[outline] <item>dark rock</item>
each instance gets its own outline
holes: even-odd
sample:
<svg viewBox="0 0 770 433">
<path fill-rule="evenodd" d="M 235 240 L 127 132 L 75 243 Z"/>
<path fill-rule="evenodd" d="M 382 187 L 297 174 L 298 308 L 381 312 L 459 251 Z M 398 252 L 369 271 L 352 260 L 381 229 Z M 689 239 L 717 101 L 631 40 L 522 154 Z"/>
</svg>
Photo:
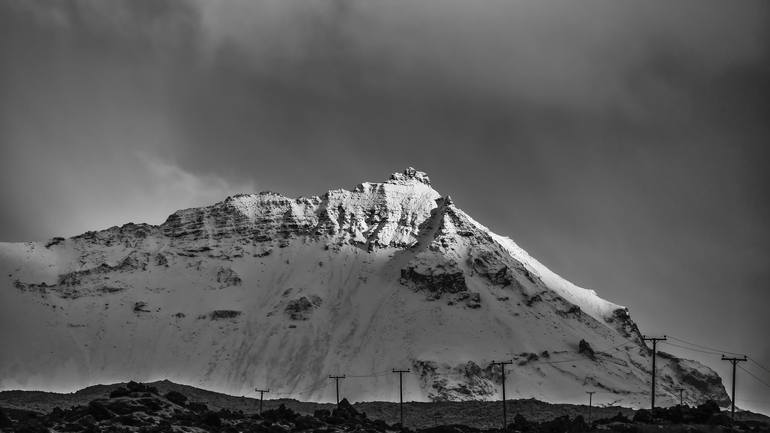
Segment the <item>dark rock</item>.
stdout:
<svg viewBox="0 0 770 433">
<path fill-rule="evenodd" d="M 12 423 L 11 419 L 6 415 L 4 411 L 0 407 L 0 428 L 10 427 Z"/>
<path fill-rule="evenodd" d="M 522 415 L 517 413 L 514 417 L 513 423 L 508 426 L 510 430 L 516 431 L 527 432 L 532 429 L 532 424 Z"/>
<path fill-rule="evenodd" d="M 708 400 L 694 409 L 694 417 L 696 422 L 705 422 L 713 416 L 721 412 L 719 405 L 713 400 Z"/>
<path fill-rule="evenodd" d="M 157 388 L 147 385 L 133 381 L 131 381 L 126 384 L 127 389 L 131 392 L 138 393 L 147 393 L 157 395 L 159 395 Z"/>
<path fill-rule="evenodd" d="M 476 292 L 470 292 L 469 295 L 468 299 L 466 301 L 466 305 L 468 308 L 477 309 L 481 307 L 481 302 L 480 293 Z"/>
<path fill-rule="evenodd" d="M 544 433 L 576 433 L 588 431 L 588 427 L 582 417 L 583 416 L 578 416 L 574 419 L 570 420 L 569 416 L 566 415 L 559 417 L 552 420 L 541 423 L 540 424 L 538 431 Z"/>
<path fill-rule="evenodd" d="M 314 417 L 322 420 L 330 416 L 332 412 L 326 409 L 319 409 L 314 411 Z"/>
<path fill-rule="evenodd" d="M 463 271 L 458 266 L 454 261 L 450 261 L 443 263 L 439 261 L 436 263 L 428 264 L 429 260 L 425 258 L 413 260 L 406 268 L 401 270 L 401 283 L 412 287 L 416 290 L 423 290 L 428 292 L 436 298 L 440 298 L 442 294 L 447 293 L 453 294 L 468 291 Z"/>
<path fill-rule="evenodd" d="M 202 415 L 201 419 L 204 424 L 211 427 L 221 427 L 222 423 L 220 416 L 216 412 L 208 411 Z"/>
<path fill-rule="evenodd" d="M 122 399 L 115 399 L 107 401 L 104 404 L 110 411 L 118 415 L 125 415 L 140 411 L 141 411 L 145 408 L 141 405 L 136 403 L 134 400 L 121 398 Z"/>
<path fill-rule="evenodd" d="M 526 296 L 526 299 L 525 304 L 529 307 L 530 307 L 537 302 L 541 302 L 543 297 L 539 294 L 532 296 Z"/>
<path fill-rule="evenodd" d="M 125 397 L 130 395 L 130 391 L 126 388 L 121 386 L 112 391 L 109 395 L 110 398 L 116 398 Z"/>
<path fill-rule="evenodd" d="M 594 351 L 588 342 L 583 339 L 581 339 L 579 343 L 578 350 L 578 352 L 587 356 L 592 359 L 595 359 L 595 353 Z"/>
<path fill-rule="evenodd" d="M 522 366 L 527 364 L 530 362 L 536 361 L 540 358 L 539 357 L 536 353 L 532 353 L 524 352 L 514 357 L 518 359 L 517 364 L 518 365 Z"/>
<path fill-rule="evenodd" d="M 731 416 L 725 413 L 718 413 L 712 415 L 707 419 L 706 423 L 710 425 L 729 426 L 732 424 L 732 420 Z"/>
<path fill-rule="evenodd" d="M 482 276 L 488 279 L 493 284 L 505 286 L 511 285 L 516 280 L 510 268 L 505 263 L 502 256 L 498 253 L 490 251 L 480 251 L 469 258 L 472 269 Z"/>
<path fill-rule="evenodd" d="M 605 319 L 607 323 L 613 324 L 618 331 L 623 335 L 636 341 L 642 341 L 642 335 L 637 326 L 631 319 L 627 308 L 618 308 L 612 312 L 611 316 Z"/>
<path fill-rule="evenodd" d="M 96 423 L 96 419 L 91 415 L 87 415 L 83 417 L 82 417 L 78 420 L 78 424 L 79 424 L 87 429 L 87 430 L 93 427 Z"/>
<path fill-rule="evenodd" d="M 168 400 L 180 406 L 184 406 L 188 399 L 185 395 L 177 391 L 171 390 L 163 396 Z"/>
<path fill-rule="evenodd" d="M 330 415 L 325 420 L 325 422 L 331 425 L 340 425 L 345 424 L 347 420 L 344 418 L 338 416 Z"/>
<path fill-rule="evenodd" d="M 242 314 L 242 311 L 232 310 L 213 310 L 209 316 L 211 320 L 215 320 L 230 319 L 235 318 Z"/>
<path fill-rule="evenodd" d="M 282 421 L 292 421 L 297 418 L 298 414 L 293 411 L 289 409 L 283 404 L 282 404 L 277 408 L 265 411 L 262 414 L 263 419 L 273 422 Z"/>
<path fill-rule="evenodd" d="M 632 421 L 631 420 L 620 412 L 619 411 L 616 415 L 609 419 L 609 421 L 614 422 L 628 423 Z"/>
<path fill-rule="evenodd" d="M 110 419 L 116 416 L 115 414 L 105 407 L 101 402 L 95 400 L 90 402 L 88 406 L 89 414 L 93 416 L 96 420 L 100 421 Z"/>
<path fill-rule="evenodd" d="M 616 422 L 607 423 L 602 429 L 603 430 L 615 433 L 640 433 L 640 428 L 635 425 L 630 423 Z M 684 430 L 684 432 L 696 433 L 689 430 Z"/>
<path fill-rule="evenodd" d="M 568 317 L 572 316 L 574 317 L 578 317 L 582 316 L 582 311 L 579 306 L 575 305 L 571 305 L 568 309 L 564 311 L 560 310 L 557 310 L 556 313 L 563 317 Z"/>
<path fill-rule="evenodd" d="M 65 413 L 61 408 L 57 406 L 56 408 L 55 406 L 49 415 L 49 418 L 53 420 L 60 420 L 64 418 Z"/>
<path fill-rule="evenodd" d="M 242 281 L 239 275 L 235 271 L 228 267 L 220 267 L 217 273 L 216 280 L 220 284 L 222 288 L 226 287 L 235 286 L 241 285 Z"/>
<path fill-rule="evenodd" d="M 289 301 L 286 306 L 284 311 L 289 315 L 290 319 L 295 320 L 307 320 L 314 309 L 319 307 L 322 303 L 322 299 L 317 296 L 313 296 L 307 297 L 303 296 L 297 299 Z"/>
<path fill-rule="evenodd" d="M 206 404 L 201 402 L 190 402 L 186 407 L 194 412 L 199 413 L 207 412 L 208 408 Z"/>
<path fill-rule="evenodd" d="M 124 425 L 137 427 L 142 426 L 147 424 L 145 421 L 138 417 L 133 414 L 125 414 L 127 415 L 122 415 L 117 418 L 116 417 L 116 421 Z"/>
<path fill-rule="evenodd" d="M 633 422 L 638 423 L 651 423 L 653 420 L 652 414 L 650 410 L 644 409 L 640 409 L 635 413 L 633 418 Z"/>
<path fill-rule="evenodd" d="M 442 426 L 437 426 L 419 430 L 420 433 L 465 433 L 469 430 L 466 426 L 452 425 L 440 425 Z"/>
<path fill-rule="evenodd" d="M 347 420 L 357 419 L 361 418 L 361 414 L 351 405 L 347 399 L 343 398 L 332 412 L 332 417 L 336 417 L 341 418 Z"/>
<path fill-rule="evenodd" d="M 142 398 L 137 400 L 137 403 L 142 405 L 146 410 L 148 412 L 155 412 L 159 411 L 165 407 L 163 406 L 168 406 L 168 404 L 156 398 Z"/>
<path fill-rule="evenodd" d="M 65 238 L 61 237 L 55 237 L 53 238 L 45 244 L 45 248 L 50 248 L 51 246 L 58 245 L 64 242 L 65 240 Z"/>
<path fill-rule="evenodd" d="M 324 423 L 315 417 L 302 415 L 297 417 L 294 421 L 295 429 L 300 430 L 315 429 L 320 427 L 324 425 Z"/>
<path fill-rule="evenodd" d="M 154 261 L 156 266 L 163 266 L 168 267 L 168 260 L 164 254 L 160 253 L 159 253 L 155 255 L 155 259 Z"/>
<path fill-rule="evenodd" d="M 15 430 L 16 433 L 48 433 L 51 431 L 38 420 L 26 420 L 26 421 L 17 426 Z M 79 428 L 80 432 L 83 430 Z"/>
</svg>

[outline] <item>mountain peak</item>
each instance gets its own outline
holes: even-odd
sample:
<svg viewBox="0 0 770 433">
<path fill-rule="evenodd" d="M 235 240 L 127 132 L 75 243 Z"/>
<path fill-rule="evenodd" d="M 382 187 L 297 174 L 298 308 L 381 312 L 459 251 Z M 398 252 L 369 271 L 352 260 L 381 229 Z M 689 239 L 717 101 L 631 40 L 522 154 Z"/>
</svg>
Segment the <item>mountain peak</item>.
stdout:
<svg viewBox="0 0 770 433">
<path fill-rule="evenodd" d="M 133 224 L 46 243 L 0 244 L 0 298 L 0 315 L 13 332 L 0 332 L 0 347 L 14 347 L 13 356 L 0 356 L 0 388 L 77 388 L 86 384 L 132 378 L 144 379 L 166 371 L 170 380 L 201 385 L 239 395 L 259 385 L 277 389 L 293 398 L 330 401 L 333 395 L 325 373 L 342 370 L 362 379 L 405 365 L 416 374 L 405 391 L 414 400 L 470 400 L 495 398 L 499 378 L 489 360 L 513 357 L 517 388 L 515 395 L 571 402 L 569 395 L 582 395 L 586 385 L 604 390 L 619 402 L 638 406 L 647 401 L 649 352 L 636 325 L 625 309 L 559 277 L 509 239 L 493 233 L 432 188 L 428 175 L 410 167 L 384 182 L 358 184 L 353 190 L 336 189 L 319 196 L 292 198 L 271 192 L 233 196 L 213 205 L 176 211 L 160 226 Z M 720 378 L 705 366 L 660 354 L 661 401 L 678 402 L 678 387 L 685 388 L 685 402 L 696 403 L 704 394 L 727 400 Z M 345 386 L 347 396 L 360 400 L 387 400 L 391 388 L 356 379 Z M 591 357 L 579 351 L 582 340 L 596 351 Z"/>
<path fill-rule="evenodd" d="M 427 174 L 412 167 L 409 167 L 401 172 L 396 172 L 391 175 L 388 183 L 398 183 L 419 182 L 430 186 L 431 184 L 430 180 Z"/>
</svg>

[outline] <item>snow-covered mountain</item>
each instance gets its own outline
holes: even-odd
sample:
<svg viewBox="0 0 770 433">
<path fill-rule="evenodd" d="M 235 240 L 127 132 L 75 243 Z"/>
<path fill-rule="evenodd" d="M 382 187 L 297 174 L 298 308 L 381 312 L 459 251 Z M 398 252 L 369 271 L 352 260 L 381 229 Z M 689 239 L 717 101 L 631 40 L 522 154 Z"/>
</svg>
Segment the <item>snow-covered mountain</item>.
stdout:
<svg viewBox="0 0 770 433">
<path fill-rule="evenodd" d="M 345 374 L 341 394 L 353 400 L 392 400 L 397 398 L 398 377 L 390 369 L 410 368 L 412 373 L 404 378 L 406 400 L 499 398 L 500 370 L 489 365 L 492 360 L 514 360 L 506 379 L 509 397 L 532 397 L 553 402 L 584 402 L 586 389 L 599 391 L 596 400 L 642 406 L 649 402 L 651 355 L 627 310 L 557 276 L 507 238 L 492 233 L 434 190 L 426 174 L 410 168 L 382 183 L 363 183 L 351 190 L 332 190 L 320 197 L 291 199 L 272 192 L 234 196 L 212 206 L 176 211 L 160 226 L 132 223 L 67 239 L 55 238 L 45 243 L 2 243 L 0 251 L 0 389 L 71 390 L 93 384 L 130 380 L 167 379 L 237 395 L 249 393 L 255 386 L 271 388 L 272 395 L 331 402 L 336 396 L 329 374 Z M 712 398 L 724 402 L 728 399 L 719 376 L 701 364 L 660 353 L 658 359 L 658 402 L 673 405 L 682 386 L 687 403 Z"/>
</svg>

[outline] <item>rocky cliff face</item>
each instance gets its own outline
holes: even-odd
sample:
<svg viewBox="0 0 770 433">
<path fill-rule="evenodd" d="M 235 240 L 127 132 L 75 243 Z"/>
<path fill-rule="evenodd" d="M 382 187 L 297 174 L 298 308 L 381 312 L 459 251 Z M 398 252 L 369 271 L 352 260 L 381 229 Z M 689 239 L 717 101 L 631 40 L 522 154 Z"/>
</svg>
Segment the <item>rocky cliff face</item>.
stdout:
<svg viewBox="0 0 770 433">
<path fill-rule="evenodd" d="M 162 225 L 130 224 L 47 243 L 0 244 L 0 267 L 5 277 L 0 290 L 0 344 L 16 349 L 0 353 L 0 388 L 71 389 L 103 381 L 168 379 L 236 394 L 247 392 L 258 384 L 299 399 L 331 400 L 334 390 L 327 385 L 329 373 L 348 374 L 342 388 L 353 400 L 395 399 L 393 367 L 410 367 L 414 375 L 406 380 L 406 399 L 496 399 L 500 374 L 489 364 L 492 359 L 515 359 L 510 378 L 513 396 L 563 402 L 582 401 L 586 386 L 605 393 L 605 401 L 639 405 L 648 400 L 650 355 L 626 309 L 598 297 L 595 292 L 574 286 L 543 266 L 512 242 L 489 231 L 432 188 L 427 175 L 410 168 L 381 183 L 362 183 L 352 190 L 333 190 L 319 197 L 290 199 L 274 193 L 236 195 L 212 206 L 176 211 Z M 727 398 L 718 375 L 697 363 L 664 355 L 659 362 L 661 402 L 678 399 L 677 387 L 683 387 L 689 402 Z"/>
</svg>

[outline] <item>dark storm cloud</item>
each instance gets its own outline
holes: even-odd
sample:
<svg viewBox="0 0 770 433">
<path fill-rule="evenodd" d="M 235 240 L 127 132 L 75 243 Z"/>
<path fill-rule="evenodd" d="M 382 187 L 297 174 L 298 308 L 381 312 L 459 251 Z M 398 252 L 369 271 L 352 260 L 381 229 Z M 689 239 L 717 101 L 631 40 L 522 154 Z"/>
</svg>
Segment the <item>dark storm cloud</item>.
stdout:
<svg viewBox="0 0 770 433">
<path fill-rule="evenodd" d="M 26 240 L 79 232 L 134 220 L 157 222 L 176 208 L 210 203 L 238 190 L 271 189 L 291 195 L 314 194 L 366 180 L 378 180 L 410 164 L 430 173 L 439 192 L 451 193 L 458 205 L 499 233 L 508 234 L 554 270 L 616 302 L 628 305 L 646 332 L 678 333 L 732 350 L 749 350 L 770 365 L 770 349 L 761 333 L 770 326 L 766 308 L 770 278 L 768 178 L 770 91 L 770 19 L 767 2 L 657 1 L 491 1 L 480 3 L 442 1 L 200 2 L 133 1 L 47 2 L 10 1 L 0 2 L 0 138 L 2 142 L 0 240 Z"/>
<path fill-rule="evenodd" d="M 174 164 L 174 157 L 182 148 L 178 127 L 169 122 L 173 107 L 167 89 L 197 62 L 200 31 L 197 10 L 186 3 L 146 1 L 105 2 L 0 2 L 0 89 L 3 97 L 0 106 L 0 137 L 3 157 L 0 178 L 6 187 L 2 189 L 2 240 L 41 239 L 57 233 L 67 235 L 133 220 L 159 222 L 172 208 L 206 204 L 234 191 L 235 187 L 213 172 L 190 174 Z M 239 181 L 247 189 L 253 188 L 247 180 Z"/>
</svg>

